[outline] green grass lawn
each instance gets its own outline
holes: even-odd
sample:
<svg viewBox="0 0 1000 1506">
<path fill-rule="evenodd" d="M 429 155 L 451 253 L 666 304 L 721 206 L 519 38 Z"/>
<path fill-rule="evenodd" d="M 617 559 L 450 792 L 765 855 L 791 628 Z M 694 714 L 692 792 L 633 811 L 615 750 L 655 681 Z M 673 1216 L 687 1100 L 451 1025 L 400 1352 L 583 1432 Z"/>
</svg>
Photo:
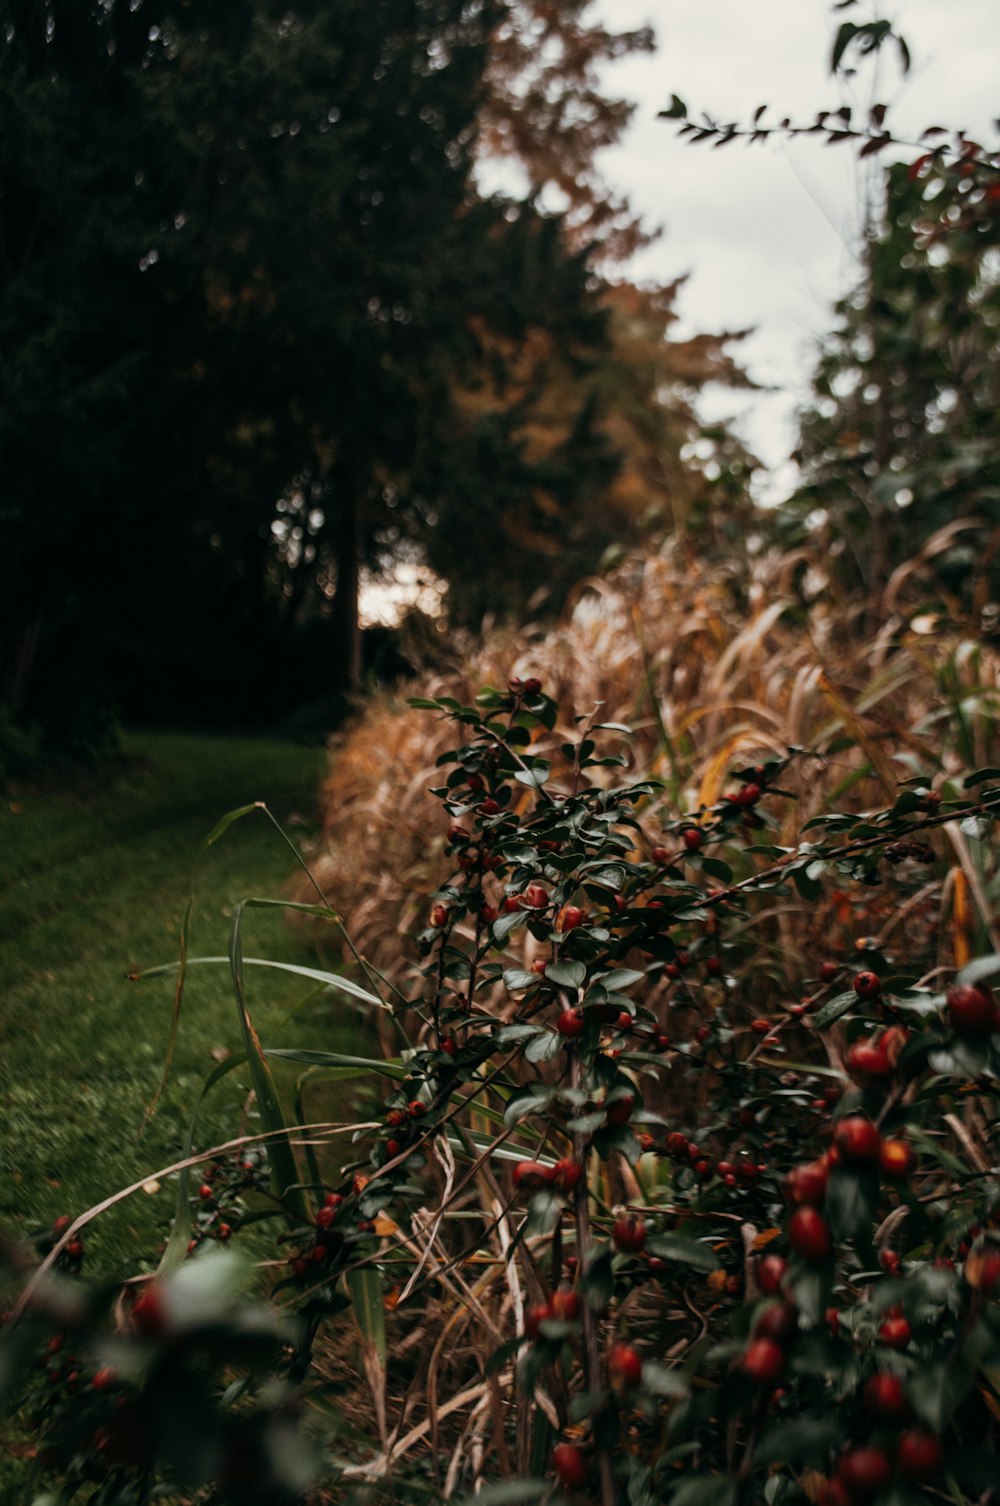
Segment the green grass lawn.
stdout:
<svg viewBox="0 0 1000 1506">
<path fill-rule="evenodd" d="M 158 1085 L 169 1031 L 174 982 L 169 976 L 128 983 L 128 971 L 175 960 L 191 876 L 205 838 L 226 811 L 264 799 L 298 845 L 310 832 L 323 752 L 268 740 L 137 733 L 125 739 L 126 761 L 106 774 L 58 792 L 20 793 L 0 801 L 0 1130 L 3 1139 L 0 1225 L 22 1234 L 64 1212 L 76 1214 L 119 1188 L 178 1159 L 193 1103 L 221 1051 L 242 1049 L 227 967 L 196 967 L 189 974 L 173 1071 L 156 1115 L 140 1135 L 143 1114 Z M 234 903 L 251 896 L 281 897 L 295 859 L 262 812 L 237 821 L 206 854 L 197 874 L 191 954 L 225 954 Z M 250 1006 L 265 1045 L 355 1049 L 365 1027 L 352 1001 L 285 975 L 249 968 Z M 127 1274 L 152 1253 L 169 1225 L 175 1185 L 165 1178 L 157 1192 L 137 1194 L 92 1225 L 85 1271 Z M 307 938 L 290 929 L 282 911 L 250 914 L 243 939 L 246 954 L 317 963 Z M 206 1108 L 201 1144 L 208 1145 L 239 1131 L 247 1104 L 248 1073 L 240 1068 L 220 1082 Z"/>
</svg>

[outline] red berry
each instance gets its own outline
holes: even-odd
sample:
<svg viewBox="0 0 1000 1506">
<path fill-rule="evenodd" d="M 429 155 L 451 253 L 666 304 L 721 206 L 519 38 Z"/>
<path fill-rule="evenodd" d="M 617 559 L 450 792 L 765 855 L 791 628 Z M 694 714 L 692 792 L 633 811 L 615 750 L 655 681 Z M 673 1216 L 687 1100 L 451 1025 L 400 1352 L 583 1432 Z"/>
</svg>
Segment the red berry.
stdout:
<svg viewBox="0 0 1000 1506">
<path fill-rule="evenodd" d="M 560 1289 L 553 1294 L 550 1305 L 552 1318 L 567 1322 L 573 1322 L 578 1319 L 580 1311 L 580 1302 L 578 1294 L 574 1291 Z"/>
<path fill-rule="evenodd" d="M 636 1350 L 630 1344 L 619 1342 L 613 1345 L 608 1356 L 608 1373 L 611 1384 L 617 1389 L 635 1388 L 640 1383 L 642 1376 L 642 1361 Z"/>
<path fill-rule="evenodd" d="M 585 1021 L 582 1009 L 574 1007 L 561 1012 L 556 1021 L 556 1030 L 565 1037 L 573 1037 L 578 1035 L 585 1029 Z"/>
<path fill-rule="evenodd" d="M 687 1138 L 684 1134 L 675 1131 L 670 1133 L 666 1139 L 666 1150 L 672 1155 L 680 1156 L 686 1154 L 687 1144 Z"/>
<path fill-rule="evenodd" d="M 577 1489 L 586 1484 L 588 1473 L 586 1460 L 581 1450 L 573 1444 L 562 1443 L 555 1446 L 551 1457 L 552 1467 L 559 1482 L 564 1488 Z"/>
<path fill-rule="evenodd" d="M 694 853 L 700 850 L 704 842 L 704 836 L 700 829 L 695 827 L 688 827 L 681 833 L 681 839 L 688 852 Z"/>
<path fill-rule="evenodd" d="M 634 1094 L 626 1093 L 615 1100 L 606 1109 L 606 1120 L 609 1125 L 618 1126 L 624 1125 L 630 1120 L 635 1104 Z"/>
<path fill-rule="evenodd" d="M 570 1158 L 565 1158 L 558 1160 L 553 1168 L 553 1181 L 560 1191 L 567 1193 L 574 1191 L 583 1177 L 584 1171 L 582 1164 Z"/>
<path fill-rule="evenodd" d="M 490 904 L 484 904 L 481 908 L 479 914 L 483 923 L 491 925 L 498 919 L 499 912 L 496 907 Z"/>
<path fill-rule="evenodd" d="M 852 1501 L 866 1502 L 871 1500 L 891 1482 L 892 1470 L 888 1457 L 883 1451 L 872 1446 L 863 1446 L 852 1450 L 841 1457 L 837 1469 L 837 1476 L 846 1488 Z"/>
<path fill-rule="evenodd" d="M 793 1340 L 798 1331 L 798 1309 L 790 1302 L 777 1302 L 766 1306 L 754 1324 L 753 1335 L 755 1339 L 768 1339 L 779 1345 L 785 1346 Z"/>
<path fill-rule="evenodd" d="M 386 1160 L 392 1160 L 399 1154 L 402 1148 L 401 1142 L 394 1138 L 390 1138 L 385 1143 Z"/>
<path fill-rule="evenodd" d="M 861 1116 L 850 1116 L 839 1121 L 835 1127 L 833 1141 L 834 1145 L 845 1159 L 857 1163 L 864 1163 L 878 1160 L 881 1148 L 881 1137 L 877 1128 L 871 1121 Z"/>
<path fill-rule="evenodd" d="M 69 1215 L 60 1215 L 54 1220 L 51 1233 L 58 1238 L 69 1228 L 72 1220 Z"/>
<path fill-rule="evenodd" d="M 447 830 L 447 835 L 448 841 L 452 843 L 466 841 L 470 840 L 471 833 L 461 825 L 456 823 L 449 826 Z"/>
<path fill-rule="evenodd" d="M 759 1338 L 752 1341 L 744 1353 L 741 1364 L 744 1371 L 751 1380 L 760 1385 L 772 1386 L 784 1373 L 786 1362 L 785 1354 L 779 1344 L 768 1338 Z"/>
<path fill-rule="evenodd" d="M 813 1208 L 805 1206 L 799 1208 L 790 1218 L 787 1231 L 790 1244 L 795 1251 L 808 1261 L 821 1261 L 831 1254 L 833 1244 L 831 1230 L 825 1219 Z"/>
<path fill-rule="evenodd" d="M 560 929 L 565 933 L 578 927 L 586 921 L 586 911 L 579 906 L 569 905 L 564 908 L 561 918 Z"/>
<path fill-rule="evenodd" d="M 548 964 L 546 960 L 541 958 L 536 958 L 531 965 L 531 972 L 538 976 L 544 976 L 547 969 Z"/>
<path fill-rule="evenodd" d="M 840 1314 L 837 1308 L 833 1307 L 828 1307 L 824 1314 L 826 1322 L 832 1337 L 837 1338 L 840 1333 Z"/>
<path fill-rule="evenodd" d="M 981 985 L 957 985 L 949 990 L 947 996 L 947 1010 L 950 1024 L 957 1034 L 968 1037 L 986 1037 L 997 1029 L 998 1019 L 996 1006 L 990 991 Z"/>
<path fill-rule="evenodd" d="M 786 1189 L 791 1200 L 795 1203 L 818 1207 L 822 1206 L 826 1193 L 829 1172 L 825 1161 L 818 1160 L 792 1168 L 786 1180 Z"/>
<path fill-rule="evenodd" d="M 167 1315 L 162 1288 L 153 1280 L 138 1297 L 132 1306 L 132 1319 L 136 1327 L 140 1332 L 150 1336 L 162 1335 L 167 1326 Z"/>
<path fill-rule="evenodd" d="M 323 1206 L 317 1213 L 315 1221 L 317 1227 L 322 1230 L 330 1228 L 335 1221 L 337 1216 L 337 1211 L 336 1207 L 330 1206 Z"/>
<path fill-rule="evenodd" d="M 845 1066 L 849 1076 L 863 1085 L 873 1085 L 892 1076 L 893 1065 L 883 1048 L 872 1040 L 858 1041 L 850 1047 L 844 1056 Z"/>
<path fill-rule="evenodd" d="M 432 906 L 430 913 L 430 925 L 435 928 L 443 928 L 447 923 L 449 913 L 447 907 L 439 903 Z"/>
<path fill-rule="evenodd" d="M 753 1033 L 760 1035 L 767 1035 L 771 1029 L 771 1024 L 770 1020 L 763 1018 L 756 1018 L 751 1023 L 750 1028 Z"/>
<path fill-rule="evenodd" d="M 456 1040 L 453 1036 L 447 1036 L 442 1039 L 440 1043 L 440 1048 L 443 1053 L 453 1056 L 458 1052 L 458 1044 Z"/>
<path fill-rule="evenodd" d="M 670 858 L 670 852 L 666 847 L 660 846 L 656 846 L 652 849 L 651 856 L 653 861 L 661 865 L 669 862 Z"/>
<path fill-rule="evenodd" d="M 522 896 L 519 894 L 512 894 L 505 898 L 502 906 L 504 913 L 511 913 L 520 912 L 522 908 Z"/>
<path fill-rule="evenodd" d="M 841 1480 L 834 1479 L 825 1482 L 820 1488 L 817 1498 L 816 1506 L 850 1506 L 850 1499 L 845 1486 Z"/>
<path fill-rule="evenodd" d="M 523 696 L 534 697 L 541 693 L 542 683 L 537 677 L 529 677 L 524 680 L 522 687 Z"/>
<path fill-rule="evenodd" d="M 840 970 L 839 966 L 836 962 L 830 961 L 822 962 L 819 972 L 820 979 L 826 983 L 832 982 L 837 976 Z"/>
<path fill-rule="evenodd" d="M 932 1482 L 942 1473 L 944 1462 L 943 1448 L 935 1435 L 921 1429 L 911 1429 L 901 1435 L 898 1442 L 895 1458 L 896 1469 L 903 1479 L 919 1484 Z"/>
<path fill-rule="evenodd" d="M 905 1349 L 909 1345 L 912 1334 L 911 1326 L 906 1317 L 888 1317 L 880 1324 L 878 1332 L 879 1341 L 888 1347 L 897 1350 Z"/>
<path fill-rule="evenodd" d="M 902 1269 L 902 1261 L 900 1255 L 895 1251 L 888 1249 L 881 1253 L 879 1258 L 882 1268 L 891 1276 L 898 1276 Z"/>
<path fill-rule="evenodd" d="M 397 1108 L 389 1111 L 386 1116 L 386 1125 L 391 1128 L 396 1128 L 407 1122 L 408 1114 L 402 1109 Z"/>
<path fill-rule="evenodd" d="M 207 1201 L 214 1196 L 214 1191 L 209 1183 L 202 1183 L 197 1191 L 200 1198 Z"/>
<path fill-rule="evenodd" d="M 217 1231 L 218 1238 L 222 1241 L 226 1241 L 231 1237 L 232 1231 L 231 1226 L 224 1222 L 219 1224 Z"/>
<path fill-rule="evenodd" d="M 533 883 L 527 886 L 522 895 L 522 907 L 542 909 L 547 906 L 549 898 L 547 890 L 541 884 Z"/>
<path fill-rule="evenodd" d="M 342 1194 L 331 1192 L 324 1197 L 324 1207 L 337 1209 L 345 1200 Z"/>
<path fill-rule="evenodd" d="M 895 1421 L 906 1415 L 908 1408 L 902 1380 L 898 1375 L 887 1373 L 876 1373 L 871 1376 L 865 1384 L 863 1396 L 866 1408 L 876 1418 L 887 1421 Z"/>
<path fill-rule="evenodd" d="M 642 1220 L 631 1216 L 623 1216 L 616 1220 L 612 1229 L 612 1240 L 616 1248 L 622 1253 L 639 1253 L 646 1245 L 646 1226 Z"/>
<path fill-rule="evenodd" d="M 499 813 L 501 808 L 498 802 L 493 797 L 487 797 L 479 804 L 479 814 L 489 816 L 495 815 Z"/>
<path fill-rule="evenodd" d="M 514 1167 L 513 1176 L 513 1182 L 516 1189 L 521 1190 L 536 1190 L 541 1186 L 549 1184 L 553 1181 L 554 1168 L 533 1160 L 525 1160 L 520 1162 Z"/>
<path fill-rule="evenodd" d="M 854 990 L 859 997 L 868 999 L 877 997 L 881 991 L 881 984 L 878 975 L 868 969 L 857 974 L 853 981 Z"/>
<path fill-rule="evenodd" d="M 418 1100 L 413 1100 L 407 1106 L 409 1117 L 414 1118 L 422 1117 L 427 1111 L 427 1106 L 422 1102 Z"/>
<path fill-rule="evenodd" d="M 553 1311 L 550 1303 L 546 1302 L 533 1305 L 525 1311 L 525 1333 L 533 1342 L 538 1336 L 540 1323 L 547 1321 L 553 1317 Z"/>
<path fill-rule="evenodd" d="M 84 1242 L 78 1237 L 69 1242 L 65 1247 L 65 1255 L 72 1261 L 78 1261 L 82 1259 L 84 1254 Z"/>
<path fill-rule="evenodd" d="M 116 1375 L 114 1369 L 110 1366 L 104 1366 L 94 1373 L 91 1384 L 94 1390 L 103 1390 L 108 1388 L 115 1383 Z"/>
</svg>

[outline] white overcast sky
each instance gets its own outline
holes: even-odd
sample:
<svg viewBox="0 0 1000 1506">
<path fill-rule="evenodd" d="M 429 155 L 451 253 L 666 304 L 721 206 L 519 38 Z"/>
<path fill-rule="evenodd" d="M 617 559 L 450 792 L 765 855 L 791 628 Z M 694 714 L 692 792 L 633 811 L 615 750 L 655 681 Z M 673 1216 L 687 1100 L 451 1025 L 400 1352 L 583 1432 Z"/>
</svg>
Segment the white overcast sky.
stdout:
<svg viewBox="0 0 1000 1506">
<path fill-rule="evenodd" d="M 777 500 L 783 480 L 780 467 L 792 443 L 794 406 L 805 390 L 816 336 L 831 326 L 831 303 L 851 283 L 858 242 L 860 183 L 865 170 L 848 145 L 825 146 L 815 139 L 790 144 L 695 146 L 677 138 L 675 124 L 655 118 L 676 91 L 693 113 L 704 109 L 717 118 L 747 120 L 759 104 L 771 103 L 775 114 L 811 120 L 820 108 L 870 102 L 871 74 L 863 69 L 850 99 L 827 71 L 831 42 L 840 20 L 867 21 L 876 13 L 869 3 L 835 14 L 830 0 L 596 0 L 593 15 L 619 31 L 649 22 L 656 32 L 657 52 L 608 65 L 605 88 L 638 104 L 626 140 L 600 157 L 604 174 L 663 235 L 625 270 L 633 277 L 665 281 L 689 273 L 680 301 L 680 335 L 710 329 L 755 327 L 741 353 L 754 380 L 779 390 L 769 397 L 714 393 L 703 409 L 709 417 L 740 415 L 738 427 L 776 474 L 762 492 Z M 978 140 L 995 145 L 994 119 L 1000 115 L 1000 0 L 898 0 L 878 13 L 894 20 L 910 46 L 914 66 L 902 81 L 893 52 L 881 63 L 877 100 L 890 105 L 894 134 L 935 124 L 965 128 Z"/>
</svg>

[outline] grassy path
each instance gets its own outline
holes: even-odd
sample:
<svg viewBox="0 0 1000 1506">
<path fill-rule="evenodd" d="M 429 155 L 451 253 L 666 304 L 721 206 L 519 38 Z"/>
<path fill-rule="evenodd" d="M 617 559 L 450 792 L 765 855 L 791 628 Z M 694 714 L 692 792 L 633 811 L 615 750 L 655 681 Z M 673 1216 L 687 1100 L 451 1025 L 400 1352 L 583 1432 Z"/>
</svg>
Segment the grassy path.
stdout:
<svg viewBox="0 0 1000 1506">
<path fill-rule="evenodd" d="M 239 1048 L 239 1030 L 226 968 L 191 969 L 173 1072 L 157 1115 L 139 1138 L 143 1112 L 157 1087 L 168 1037 L 173 989 L 170 977 L 129 984 L 127 970 L 175 960 L 191 876 L 205 837 L 225 812 L 262 798 L 296 841 L 308 834 L 323 758 L 321 751 L 263 740 L 160 734 L 127 738 L 128 763 L 85 791 L 26 795 L 0 804 L 0 1224 L 16 1231 L 82 1208 L 176 1157 L 201 1082 L 223 1050 Z M 280 897 L 294 861 L 266 816 L 256 813 L 235 824 L 207 854 L 198 872 L 191 953 L 224 955 L 234 903 L 251 896 Z M 340 996 L 308 994 L 309 985 L 252 968 L 250 1005 L 266 1045 L 345 1045 L 360 1035 L 360 1018 Z M 158 1192 L 138 1195 L 101 1220 L 88 1244 L 88 1267 L 121 1270 L 155 1245 L 170 1219 L 173 1185 L 166 1180 Z M 254 913 L 245 933 L 246 954 L 315 962 L 308 943 L 288 928 L 281 913 Z M 238 1131 L 248 1077 L 238 1069 L 218 1086 L 204 1117 L 205 1143 Z"/>
</svg>

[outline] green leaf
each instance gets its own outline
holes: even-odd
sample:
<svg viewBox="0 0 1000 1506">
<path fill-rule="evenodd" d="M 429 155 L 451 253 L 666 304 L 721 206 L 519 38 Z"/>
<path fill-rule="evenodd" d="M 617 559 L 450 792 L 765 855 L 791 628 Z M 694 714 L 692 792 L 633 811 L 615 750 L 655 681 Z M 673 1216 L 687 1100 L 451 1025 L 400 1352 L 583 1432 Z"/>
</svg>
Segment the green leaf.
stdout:
<svg viewBox="0 0 1000 1506">
<path fill-rule="evenodd" d="M 292 974 L 306 978 L 383 1008 L 388 1007 L 380 997 L 341 975 L 299 965 L 266 958 L 242 957 L 241 962 L 242 967 L 256 966 Z M 137 979 L 169 975 L 179 970 L 181 963 L 169 963 L 147 969 L 136 975 Z M 186 966 L 231 964 L 231 959 L 223 956 L 201 956 L 186 959 Z M 241 910 L 251 906 L 256 902 L 241 902 Z"/>
<path fill-rule="evenodd" d="M 494 938 L 498 941 L 502 940 L 515 930 L 523 926 L 527 919 L 527 913 L 522 911 L 502 915 L 495 921 L 492 928 Z"/>
<path fill-rule="evenodd" d="M 583 963 L 575 962 L 552 963 L 546 968 L 545 981 L 560 987 L 573 988 L 583 987 L 586 977 L 586 969 Z"/>
<path fill-rule="evenodd" d="M 820 1417 L 784 1418 L 768 1426 L 762 1435 L 754 1454 L 754 1463 L 762 1465 L 784 1462 L 801 1463 L 819 1468 L 826 1464 L 830 1451 L 845 1438 L 845 1429 L 838 1415 L 827 1415 Z"/>
<path fill-rule="evenodd" d="M 671 105 L 666 109 L 658 112 L 658 118 L 675 119 L 685 119 L 687 116 L 687 107 L 681 98 L 674 92 L 671 97 Z"/>
<path fill-rule="evenodd" d="M 229 951 L 231 974 L 246 1057 L 254 1087 L 262 1125 L 271 1137 L 267 1143 L 267 1151 L 275 1193 L 286 1202 L 292 1215 L 302 1220 L 307 1217 L 294 1155 L 286 1137 L 286 1125 L 272 1075 L 248 1009 L 244 984 L 241 928 L 244 906 L 237 904 L 230 933 Z"/>
<path fill-rule="evenodd" d="M 964 778 L 962 782 L 964 788 L 972 788 L 989 780 L 1000 779 L 1000 768 L 994 767 L 987 767 L 975 771 Z"/>
<path fill-rule="evenodd" d="M 737 1486 L 734 1477 L 727 1475 L 706 1477 L 684 1480 L 669 1498 L 670 1506 L 734 1506 Z"/>
<path fill-rule="evenodd" d="M 504 1123 L 507 1128 L 512 1128 L 528 1116 L 545 1108 L 553 1096 L 554 1090 L 542 1084 L 535 1084 L 529 1088 L 516 1093 L 508 1103 L 504 1111 Z"/>
<path fill-rule="evenodd" d="M 581 1294 L 588 1305 L 595 1313 L 603 1313 L 607 1308 L 614 1293 L 613 1253 L 609 1247 L 594 1247 L 594 1251 L 580 1279 Z"/>
<path fill-rule="evenodd" d="M 627 867 L 623 864 L 601 864 L 595 867 L 584 866 L 581 871 L 585 882 L 592 883 L 616 892 L 620 891 L 624 884 L 627 877 Z"/>
<path fill-rule="evenodd" d="M 642 1368 L 642 1380 L 645 1387 L 656 1395 L 674 1398 L 687 1394 L 690 1389 L 689 1381 L 680 1369 L 671 1369 L 655 1361 L 646 1361 Z"/>
<path fill-rule="evenodd" d="M 636 983 L 644 980 L 645 974 L 641 971 L 634 969 L 616 969 L 595 979 L 601 986 L 610 991 L 628 988 Z M 1000 966 L 1000 958 L 997 965 Z"/>
<path fill-rule="evenodd" d="M 675 1234 L 655 1235 L 648 1240 L 646 1247 L 651 1254 L 709 1273 L 720 1268 L 720 1262 L 714 1251 L 702 1242 Z"/>
<path fill-rule="evenodd" d="M 858 995 L 852 990 L 837 995 L 827 1001 L 812 1017 L 812 1025 L 816 1029 L 821 1031 L 837 1021 L 858 1003 Z"/>
<path fill-rule="evenodd" d="M 525 1058 L 529 1063 L 539 1063 L 553 1059 L 561 1050 L 564 1044 L 563 1039 L 557 1032 L 544 1031 L 530 1041 L 524 1052 Z"/>
<path fill-rule="evenodd" d="M 523 990 L 538 982 L 538 976 L 520 968 L 505 969 L 503 976 L 504 984 L 508 991 L 515 992 Z"/>
<path fill-rule="evenodd" d="M 972 1388 L 973 1380 L 970 1372 L 959 1358 L 951 1364 L 921 1364 L 912 1374 L 907 1384 L 908 1393 L 913 1407 L 932 1430 L 938 1433 L 943 1432 L 952 1413 Z"/>
<path fill-rule="evenodd" d="M 354 1316 L 363 1337 L 374 1349 L 382 1366 L 386 1363 L 387 1354 L 384 1309 L 381 1280 L 378 1271 L 370 1266 L 362 1266 L 348 1272 L 347 1281 L 352 1301 Z"/>
<path fill-rule="evenodd" d="M 979 958 L 971 962 L 961 969 L 956 976 L 956 982 L 961 985 L 977 983 L 983 979 L 1000 973 L 1000 954 L 994 954 L 989 956 Z"/>
<path fill-rule="evenodd" d="M 539 1499 L 552 1488 L 546 1481 L 528 1479 L 522 1480 L 515 1479 L 496 1483 L 487 1486 L 477 1494 L 466 1498 L 459 1506 L 515 1506 L 515 1503 L 535 1501 Z"/>
<path fill-rule="evenodd" d="M 878 1198 L 878 1178 L 870 1168 L 852 1168 L 844 1166 L 831 1170 L 827 1185 L 825 1212 L 836 1240 L 855 1239 L 871 1230 Z"/>
</svg>

